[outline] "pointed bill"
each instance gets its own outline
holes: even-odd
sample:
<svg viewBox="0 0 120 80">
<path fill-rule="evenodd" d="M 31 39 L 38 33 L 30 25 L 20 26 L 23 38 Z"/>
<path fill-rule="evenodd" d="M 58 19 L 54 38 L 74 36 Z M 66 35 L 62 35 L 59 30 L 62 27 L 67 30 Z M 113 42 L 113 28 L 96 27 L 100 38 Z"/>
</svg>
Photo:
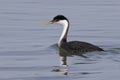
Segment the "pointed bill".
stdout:
<svg viewBox="0 0 120 80">
<path fill-rule="evenodd" d="M 51 24 L 53 24 L 53 22 L 49 21 L 51 22 L 43 22 L 41 25 L 43 26 Z"/>
</svg>

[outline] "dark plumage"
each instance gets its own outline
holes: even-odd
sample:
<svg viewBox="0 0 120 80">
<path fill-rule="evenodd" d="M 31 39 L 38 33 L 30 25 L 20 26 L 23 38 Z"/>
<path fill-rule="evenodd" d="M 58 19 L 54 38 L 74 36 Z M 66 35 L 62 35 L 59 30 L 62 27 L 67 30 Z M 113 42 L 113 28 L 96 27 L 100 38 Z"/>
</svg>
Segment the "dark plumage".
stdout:
<svg viewBox="0 0 120 80">
<path fill-rule="evenodd" d="M 73 52 L 78 53 L 82 52 L 81 53 L 87 52 L 98 51 L 105 51 L 101 48 L 99 48 L 99 47 L 89 43 L 80 41 L 72 41 L 64 43 L 60 46 L 60 47 L 68 51 L 69 52 L 75 53 Z"/>
</svg>

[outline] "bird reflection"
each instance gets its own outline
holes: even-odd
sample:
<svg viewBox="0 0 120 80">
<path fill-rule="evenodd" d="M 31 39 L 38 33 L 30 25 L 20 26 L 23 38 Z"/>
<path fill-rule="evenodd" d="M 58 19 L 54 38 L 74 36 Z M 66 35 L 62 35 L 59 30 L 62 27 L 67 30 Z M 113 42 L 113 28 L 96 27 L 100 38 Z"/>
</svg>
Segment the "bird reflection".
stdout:
<svg viewBox="0 0 120 80">
<path fill-rule="evenodd" d="M 60 56 L 60 66 L 55 66 L 53 70 L 51 71 L 55 72 L 59 72 L 63 74 L 64 75 L 68 75 L 68 70 L 67 57 L 71 57 L 75 55 L 78 56 L 85 58 L 89 58 L 83 54 L 85 53 L 83 53 L 76 51 L 69 51 L 64 49 L 60 47 L 57 47 L 59 58 Z"/>
<path fill-rule="evenodd" d="M 79 56 L 84 58 L 88 58 L 88 57 L 84 55 L 84 52 L 80 52 L 76 50 L 70 51 L 64 49 L 60 47 L 58 47 L 58 51 L 60 58 L 60 64 L 66 66 L 67 66 L 67 57 L 74 56 L 74 55 Z"/>
</svg>

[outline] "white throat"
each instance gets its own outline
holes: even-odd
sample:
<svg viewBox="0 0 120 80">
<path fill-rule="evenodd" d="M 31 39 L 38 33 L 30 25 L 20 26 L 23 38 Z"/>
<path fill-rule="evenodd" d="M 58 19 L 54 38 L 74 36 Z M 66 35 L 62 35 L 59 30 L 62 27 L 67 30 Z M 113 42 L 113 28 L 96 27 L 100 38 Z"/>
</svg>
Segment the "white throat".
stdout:
<svg viewBox="0 0 120 80">
<path fill-rule="evenodd" d="M 58 45 L 59 47 L 61 44 L 61 42 L 64 37 L 69 26 L 69 24 L 67 20 L 61 20 L 57 22 L 57 24 L 61 24 L 63 26 L 63 30 L 61 36 L 59 40 Z"/>
</svg>

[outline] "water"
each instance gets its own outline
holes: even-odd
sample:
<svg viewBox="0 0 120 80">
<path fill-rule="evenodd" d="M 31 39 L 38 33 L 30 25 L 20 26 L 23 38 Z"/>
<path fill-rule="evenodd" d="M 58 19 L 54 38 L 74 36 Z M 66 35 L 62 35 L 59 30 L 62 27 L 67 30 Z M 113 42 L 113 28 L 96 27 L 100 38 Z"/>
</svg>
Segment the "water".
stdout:
<svg viewBox="0 0 120 80">
<path fill-rule="evenodd" d="M 66 0 L 62 1 L 54 0 L 46 1 L 48 0 L 0 0 L 0 80 L 78 80 L 82 79 L 83 80 L 119 80 L 120 78 L 120 40 L 119 42 L 120 36 L 120 27 L 119 29 L 120 21 L 120 0 L 69 0 L 71 1 Z M 67 68 L 61 68 L 59 60 L 59 56 L 54 46 L 57 42 L 60 36 L 62 29 L 59 25 L 40 26 L 40 22 L 41 23 L 45 21 L 49 21 L 55 16 L 59 14 L 62 14 L 69 18 L 71 25 L 69 32 L 68 39 L 71 40 L 77 40 L 86 41 L 94 44 L 99 46 L 108 51 L 108 52 L 93 53 L 89 53 L 85 54 L 91 59 L 86 59 L 78 56 L 68 57 L 67 63 L 69 64 Z"/>
</svg>

